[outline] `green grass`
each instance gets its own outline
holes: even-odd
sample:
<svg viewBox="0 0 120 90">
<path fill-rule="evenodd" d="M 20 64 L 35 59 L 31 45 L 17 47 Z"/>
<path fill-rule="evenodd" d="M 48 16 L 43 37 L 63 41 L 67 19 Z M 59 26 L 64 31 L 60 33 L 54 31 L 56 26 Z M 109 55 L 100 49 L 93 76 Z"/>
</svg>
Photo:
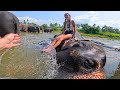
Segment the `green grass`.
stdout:
<svg viewBox="0 0 120 90">
<path fill-rule="evenodd" d="M 87 36 L 94 37 L 105 38 L 113 40 L 120 40 L 120 34 L 108 32 L 101 32 L 98 34 L 90 34 L 82 33 L 78 28 L 77 31 L 81 33 L 82 36 Z M 61 28 L 56 28 L 54 32 L 55 33 L 61 33 L 61 31 L 62 33 Z"/>
<path fill-rule="evenodd" d="M 56 28 L 54 31 L 54 33 L 61 33 L 62 31 L 61 30 L 63 29 L 59 28 Z"/>
<path fill-rule="evenodd" d="M 120 34 L 113 33 L 107 32 L 102 33 L 104 32 L 102 32 L 98 34 L 89 34 L 81 33 L 82 36 L 87 36 L 94 37 L 105 38 L 113 40 L 120 40 Z"/>
</svg>

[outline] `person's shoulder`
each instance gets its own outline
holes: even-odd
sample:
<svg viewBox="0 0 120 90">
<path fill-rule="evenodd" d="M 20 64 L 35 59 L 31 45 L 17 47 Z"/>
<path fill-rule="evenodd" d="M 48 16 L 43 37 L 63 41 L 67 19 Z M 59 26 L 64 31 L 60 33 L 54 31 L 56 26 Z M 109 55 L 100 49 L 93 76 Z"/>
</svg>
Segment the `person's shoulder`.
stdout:
<svg viewBox="0 0 120 90">
<path fill-rule="evenodd" d="M 72 24 L 75 25 L 75 24 L 74 20 L 71 20 Z"/>
<path fill-rule="evenodd" d="M 70 21 L 73 23 L 75 23 L 75 21 L 73 20 Z"/>
</svg>

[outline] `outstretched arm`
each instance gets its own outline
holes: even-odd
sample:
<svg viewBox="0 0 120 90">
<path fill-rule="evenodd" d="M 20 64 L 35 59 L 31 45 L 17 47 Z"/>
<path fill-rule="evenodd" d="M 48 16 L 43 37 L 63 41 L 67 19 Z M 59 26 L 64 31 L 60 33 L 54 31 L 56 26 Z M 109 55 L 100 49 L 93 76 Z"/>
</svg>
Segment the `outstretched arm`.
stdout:
<svg viewBox="0 0 120 90">
<path fill-rule="evenodd" d="M 3 38 L 0 38 L 0 50 L 3 49 L 10 48 L 21 45 L 17 42 L 20 42 L 20 36 L 17 34 L 11 34 L 13 33 L 5 35 Z"/>
</svg>

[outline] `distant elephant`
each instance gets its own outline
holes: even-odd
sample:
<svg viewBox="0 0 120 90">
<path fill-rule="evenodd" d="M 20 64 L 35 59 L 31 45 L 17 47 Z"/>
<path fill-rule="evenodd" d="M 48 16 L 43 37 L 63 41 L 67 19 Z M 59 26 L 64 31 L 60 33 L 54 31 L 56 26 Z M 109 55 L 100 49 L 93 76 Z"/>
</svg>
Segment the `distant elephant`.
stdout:
<svg viewBox="0 0 120 90">
<path fill-rule="evenodd" d="M 39 31 L 42 31 L 43 34 L 44 31 L 42 27 L 41 27 L 39 27 Z"/>
<path fill-rule="evenodd" d="M 40 30 L 39 32 L 39 27 L 33 26 L 28 26 L 28 30 L 26 31 L 31 32 L 38 32 L 39 34 Z"/>
<path fill-rule="evenodd" d="M 48 29 L 44 29 L 44 32 L 48 33 L 50 31 Z"/>
<path fill-rule="evenodd" d="M 20 23 L 18 18 L 13 14 L 9 12 L 5 11 L 0 11 L 0 37 L 3 37 L 7 34 L 11 33 L 15 33 L 20 34 L 20 29 L 19 25 Z"/>
<path fill-rule="evenodd" d="M 20 31 L 23 32 L 29 32 L 27 31 L 28 29 L 27 25 L 21 24 L 20 25 Z"/>
<path fill-rule="evenodd" d="M 50 33 L 55 29 L 51 28 L 48 28 L 44 29 L 44 32 L 48 33 L 49 31 Z"/>
<path fill-rule="evenodd" d="M 98 66 L 99 64 L 101 69 L 105 66 L 106 62 L 106 54 L 103 48 L 100 46 L 90 41 L 80 40 L 71 40 L 70 39 L 62 41 L 60 45 L 56 48 L 57 53 L 56 56 L 57 64 L 63 64 L 64 62 L 64 66 L 68 66 L 72 68 L 72 70 L 71 68 L 72 72 L 76 72 L 80 71 L 84 73 L 88 73 L 92 72 L 98 68 Z"/>
</svg>

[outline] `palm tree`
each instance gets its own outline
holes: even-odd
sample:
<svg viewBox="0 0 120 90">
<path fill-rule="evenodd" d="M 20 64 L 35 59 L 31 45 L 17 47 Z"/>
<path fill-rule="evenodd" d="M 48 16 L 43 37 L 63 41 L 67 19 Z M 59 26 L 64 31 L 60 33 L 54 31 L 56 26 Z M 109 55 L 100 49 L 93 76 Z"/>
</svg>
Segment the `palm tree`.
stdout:
<svg viewBox="0 0 120 90">
<path fill-rule="evenodd" d="M 26 21 L 24 19 L 24 23 L 26 26 Z"/>
</svg>

